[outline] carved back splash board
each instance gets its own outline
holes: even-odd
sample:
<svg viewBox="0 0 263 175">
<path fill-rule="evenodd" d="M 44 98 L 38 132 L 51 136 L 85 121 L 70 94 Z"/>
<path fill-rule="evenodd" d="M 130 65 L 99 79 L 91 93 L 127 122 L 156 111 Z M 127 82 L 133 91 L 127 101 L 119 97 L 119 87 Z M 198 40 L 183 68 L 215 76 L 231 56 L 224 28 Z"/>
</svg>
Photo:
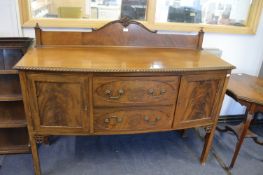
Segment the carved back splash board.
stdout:
<svg viewBox="0 0 263 175">
<path fill-rule="evenodd" d="M 40 28 L 38 24 L 35 28 L 36 38 L 36 47 L 61 46 L 120 46 L 141 47 L 164 48 L 182 48 L 198 50 L 202 50 L 202 45 L 204 33 L 202 28 L 199 33 L 193 34 L 160 34 L 155 31 L 150 30 L 140 23 L 136 21 L 131 20 L 127 18 L 124 18 L 120 20 L 113 21 L 98 29 L 92 29 L 92 32 L 82 32 L 48 31 L 44 31 Z"/>
</svg>

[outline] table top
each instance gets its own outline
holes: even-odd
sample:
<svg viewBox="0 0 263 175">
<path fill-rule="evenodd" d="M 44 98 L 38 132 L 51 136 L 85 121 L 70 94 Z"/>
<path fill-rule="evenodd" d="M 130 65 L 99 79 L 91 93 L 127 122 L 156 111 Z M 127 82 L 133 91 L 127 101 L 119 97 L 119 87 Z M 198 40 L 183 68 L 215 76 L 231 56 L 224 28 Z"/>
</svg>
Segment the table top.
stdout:
<svg viewBox="0 0 263 175">
<path fill-rule="evenodd" d="M 235 98 L 249 102 L 252 102 L 258 104 L 263 105 L 263 79 L 253 76 L 245 74 L 232 74 L 230 77 L 230 78 L 227 89 L 230 92 L 235 95 Z"/>
<path fill-rule="evenodd" d="M 98 47 L 66 48 L 56 47 L 54 48 L 36 48 L 30 49 L 27 53 L 19 62 L 15 67 L 15 69 L 24 70 L 37 70 L 60 71 L 94 72 L 167 72 L 194 71 L 198 70 L 202 71 L 211 70 L 229 70 L 235 67 L 216 56 L 205 51 L 192 50 L 188 49 L 160 48 L 125 47 Z"/>
</svg>

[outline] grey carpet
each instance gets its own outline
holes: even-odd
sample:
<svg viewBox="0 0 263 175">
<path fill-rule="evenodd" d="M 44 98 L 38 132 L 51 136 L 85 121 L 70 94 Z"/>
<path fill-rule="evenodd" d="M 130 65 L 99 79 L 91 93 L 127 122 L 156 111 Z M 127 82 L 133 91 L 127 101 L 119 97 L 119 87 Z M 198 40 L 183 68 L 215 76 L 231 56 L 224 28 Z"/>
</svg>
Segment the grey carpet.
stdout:
<svg viewBox="0 0 263 175">
<path fill-rule="evenodd" d="M 263 146 L 261 146 L 257 144 L 255 144 L 253 140 L 249 138 L 245 139 L 241 149 L 234 167 L 230 172 L 234 175 L 262 175 L 263 173 Z M 232 158 L 235 147 L 237 141 L 235 136 L 231 133 L 221 133 L 217 132 L 215 136 L 213 147 L 215 151 L 217 156 L 225 163 L 225 165 L 229 166 Z M 263 133 L 263 127 L 261 126 L 254 126 L 253 129 L 259 134 Z"/>
<path fill-rule="evenodd" d="M 202 150 L 203 142 L 198 133 L 194 130 L 188 130 L 186 138 L 182 138 L 177 132 L 169 132 L 145 134 L 133 135 L 105 136 L 69 137 L 59 137 L 53 138 L 53 143 L 50 145 L 41 145 L 39 150 L 43 175 L 138 175 L 222 175 L 226 174 L 243 175 L 257 175 L 262 174 L 263 168 L 262 159 L 263 151 L 263 147 L 253 144 L 251 140 L 247 140 L 244 144 L 236 165 L 234 169 L 230 171 L 224 169 L 224 164 L 228 164 L 231 158 L 235 144 L 235 137 L 228 133 L 221 134 L 217 133 L 215 137 L 215 142 L 213 150 L 209 157 L 205 166 L 199 165 L 199 157 Z M 5 157 L 0 172 L 1 175 L 33 175 L 32 159 L 30 154 L 22 154 L 20 155 L 10 155 Z"/>
</svg>

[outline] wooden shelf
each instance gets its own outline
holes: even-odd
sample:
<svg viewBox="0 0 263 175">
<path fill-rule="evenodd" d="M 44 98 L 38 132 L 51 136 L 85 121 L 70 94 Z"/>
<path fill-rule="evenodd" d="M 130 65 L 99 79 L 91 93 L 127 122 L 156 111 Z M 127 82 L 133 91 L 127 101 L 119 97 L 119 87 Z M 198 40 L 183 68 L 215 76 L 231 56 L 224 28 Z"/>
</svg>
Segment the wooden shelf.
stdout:
<svg viewBox="0 0 263 175">
<path fill-rule="evenodd" d="M 30 46 L 33 41 L 33 38 L 18 37 L 14 37 L 10 38 L 0 38 L 0 154 L 30 153 L 29 142 L 27 127 L 27 123 L 25 118 L 25 114 L 23 100 L 21 93 L 20 81 L 18 71 L 13 69 L 13 67 L 22 57 Z"/>
<path fill-rule="evenodd" d="M 0 154 L 4 154 L 19 153 L 24 153 L 29 152 L 29 145 L 28 147 L 29 142 L 27 130 L 27 128 L 9 128 L 5 129 L 0 129 Z"/>
<path fill-rule="evenodd" d="M 21 101 L 22 99 L 20 84 L 19 77 L 17 74 L 0 74 L 0 85 L 1 83 L 0 90 L 0 101 Z M 8 71 L 4 73 L 6 73 L 10 71 L 13 71 L 11 70 Z M 3 72 L 5 71 L 1 71 Z"/>
<path fill-rule="evenodd" d="M 15 128 L 26 127 L 27 125 L 25 118 L 25 114 L 24 110 L 23 101 L 19 101 L 3 102 L 4 101 L 0 102 L 0 128 L 10 128 L 14 127 Z"/>
<path fill-rule="evenodd" d="M 6 101 L 22 101 L 23 99 L 22 95 L 20 94 L 15 94 L 13 95 L 0 95 L 0 100 L 1 102 Z"/>
<path fill-rule="evenodd" d="M 29 153 L 30 151 L 30 147 L 27 145 L 20 145 L 16 146 L 11 146 L 4 148 L 6 147 L 0 147 L 0 154 L 14 154 L 25 153 Z"/>
<path fill-rule="evenodd" d="M 27 123 L 26 120 L 12 120 L 8 122 L 1 122 L 0 120 L 0 128 L 18 128 L 27 127 Z"/>
<path fill-rule="evenodd" d="M 0 75 L 5 75 L 8 74 L 6 75 L 13 74 L 18 74 L 18 71 L 16 70 L 0 70 Z"/>
</svg>

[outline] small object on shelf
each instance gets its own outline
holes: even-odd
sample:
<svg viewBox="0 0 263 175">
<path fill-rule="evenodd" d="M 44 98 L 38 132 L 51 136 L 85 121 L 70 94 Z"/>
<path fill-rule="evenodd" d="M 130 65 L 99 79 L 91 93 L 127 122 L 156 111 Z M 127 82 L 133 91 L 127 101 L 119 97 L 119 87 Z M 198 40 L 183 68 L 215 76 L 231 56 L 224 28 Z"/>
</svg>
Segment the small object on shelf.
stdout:
<svg viewBox="0 0 263 175">
<path fill-rule="evenodd" d="M 32 38 L 0 38 L 0 154 L 25 153 L 30 151 L 29 146 L 29 142 L 27 128 L 27 123 L 25 117 L 24 107 L 23 103 L 18 72 L 17 70 L 12 69 L 14 65 L 18 62 L 25 53 L 30 46 L 32 42 Z"/>
</svg>

